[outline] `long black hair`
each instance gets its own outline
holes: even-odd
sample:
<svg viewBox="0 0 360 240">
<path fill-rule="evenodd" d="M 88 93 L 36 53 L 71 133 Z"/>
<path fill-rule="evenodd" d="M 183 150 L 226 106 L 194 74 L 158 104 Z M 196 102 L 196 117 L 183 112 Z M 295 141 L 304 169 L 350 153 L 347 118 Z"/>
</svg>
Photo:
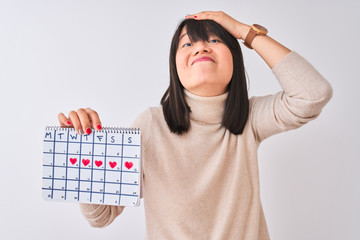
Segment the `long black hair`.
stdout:
<svg viewBox="0 0 360 240">
<path fill-rule="evenodd" d="M 175 60 L 178 47 L 180 34 L 183 28 L 186 26 L 188 36 L 193 43 L 200 40 L 208 41 L 210 36 L 214 35 L 220 38 L 224 44 L 228 47 L 231 52 L 233 59 L 233 74 L 230 82 L 228 85 L 228 96 L 225 103 L 225 108 L 222 122 L 222 126 L 228 129 L 232 134 L 242 134 L 243 130 L 248 118 L 249 112 L 249 103 L 243 58 L 240 46 L 238 40 L 233 36 L 219 24 L 211 20 L 203 20 L 185 19 L 179 24 L 171 42 L 169 62 L 170 72 L 170 84 L 168 88 L 161 99 L 161 103 L 163 110 L 164 117 L 171 131 L 180 135 L 188 131 L 190 127 L 190 114 L 191 110 L 186 101 L 184 95 L 184 88 L 180 81 L 178 74 Z"/>
</svg>

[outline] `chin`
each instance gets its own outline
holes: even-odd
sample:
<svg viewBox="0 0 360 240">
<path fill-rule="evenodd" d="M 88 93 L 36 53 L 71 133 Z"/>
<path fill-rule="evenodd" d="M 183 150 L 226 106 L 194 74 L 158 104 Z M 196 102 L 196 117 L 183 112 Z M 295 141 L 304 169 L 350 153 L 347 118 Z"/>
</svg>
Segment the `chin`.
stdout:
<svg viewBox="0 0 360 240">
<path fill-rule="evenodd" d="M 192 82 L 194 87 L 200 87 L 206 85 L 211 85 L 217 81 L 215 80 L 210 78 L 202 77 L 198 77 L 200 78 L 195 78 L 190 82 Z"/>
<path fill-rule="evenodd" d="M 216 73 L 208 71 L 201 71 L 203 72 L 199 72 L 193 75 L 193 77 L 192 77 L 194 81 L 205 82 L 213 82 L 217 81 L 218 78 L 216 76 L 215 78 L 216 74 Z"/>
</svg>

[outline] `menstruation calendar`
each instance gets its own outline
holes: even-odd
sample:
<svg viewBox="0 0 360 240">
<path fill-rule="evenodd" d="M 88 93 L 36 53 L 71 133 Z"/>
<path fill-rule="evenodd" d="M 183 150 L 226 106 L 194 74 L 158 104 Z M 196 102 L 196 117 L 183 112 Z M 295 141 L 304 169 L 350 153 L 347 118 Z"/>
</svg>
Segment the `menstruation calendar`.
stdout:
<svg viewBox="0 0 360 240">
<path fill-rule="evenodd" d="M 78 135 L 74 128 L 46 127 L 44 135 L 43 162 L 43 178 L 42 194 L 44 199 L 49 200 L 99 204 L 126 206 L 138 206 L 140 202 L 141 153 L 141 137 L 139 129 L 115 128 L 104 128 L 100 131 L 94 131 L 89 135 Z"/>
</svg>

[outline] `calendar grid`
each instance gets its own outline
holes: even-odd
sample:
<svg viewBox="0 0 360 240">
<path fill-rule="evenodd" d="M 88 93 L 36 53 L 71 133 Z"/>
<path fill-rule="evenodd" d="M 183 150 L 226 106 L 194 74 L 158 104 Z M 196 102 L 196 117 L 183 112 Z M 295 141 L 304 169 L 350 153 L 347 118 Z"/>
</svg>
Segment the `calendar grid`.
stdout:
<svg viewBox="0 0 360 240">
<path fill-rule="evenodd" d="M 56 130 L 54 132 L 54 136 L 53 151 L 53 166 L 55 166 L 55 150 Z M 53 195 L 54 183 L 54 179 L 52 179 L 52 186 L 51 195 L 51 199 L 53 199 Z M 54 169 L 53 167 L 52 172 L 52 176 L 54 176 L 55 167 Z"/>
<path fill-rule="evenodd" d="M 92 201 L 93 187 L 93 175 L 94 167 L 93 169 L 94 165 L 94 143 L 92 146 L 92 153 L 91 168 L 91 176 L 90 191 L 90 202 Z M 93 143 L 95 140 L 95 134 L 93 134 Z"/>
<path fill-rule="evenodd" d="M 86 156 L 90 157 L 94 156 L 95 157 L 103 157 L 103 155 L 98 155 L 86 154 L 82 154 L 82 156 Z M 123 158 L 132 159 L 138 159 L 138 157 L 131 157 L 123 156 Z M 68 155 L 65 153 L 55 153 L 58 155 Z M 117 158 L 121 159 L 121 156 L 112 156 L 113 158 Z M 133 145 L 131 146 L 134 147 L 139 147 L 141 146 Z M 45 153 L 47 152 L 42 152 Z"/>
<path fill-rule="evenodd" d="M 56 166 L 57 168 L 72 169 L 78 169 L 78 167 L 64 166 Z M 115 170 L 109 169 L 106 171 L 111 172 L 119 172 L 121 171 L 119 170 Z M 134 172 L 135 171 L 128 171 L 124 170 L 120 172 L 136 173 L 138 173 L 138 171 Z M 43 164 L 43 166 L 48 167 L 53 167 L 53 165 L 49 165 Z M 94 169 L 94 171 L 100 171 L 102 170 Z M 64 179 L 62 180 L 65 180 L 65 176 Z"/>
<path fill-rule="evenodd" d="M 124 139 L 124 135 L 122 135 L 122 138 L 121 143 L 122 141 L 121 150 L 121 163 L 120 176 L 120 180 L 122 177 L 122 173 L 123 159 L 123 155 Z M 120 191 L 119 198 L 119 202 L 121 202 L 121 195 L 122 191 L 122 187 L 120 184 L 120 188 L 119 193 Z"/>
<path fill-rule="evenodd" d="M 51 127 L 45 129 L 43 159 L 43 181 L 42 194 L 45 200 L 64 201 L 126 206 L 138 206 L 140 203 L 140 197 L 141 147 L 141 140 L 140 131 L 128 130 L 105 129 L 101 131 L 94 131 L 90 134 L 78 135 L 74 129 L 66 128 Z"/>
<path fill-rule="evenodd" d="M 79 190 L 77 199 L 80 199 L 80 184 L 81 180 L 80 182 L 81 178 L 81 161 L 82 145 L 82 135 L 80 135 L 80 142 L 79 157 L 79 171 L 78 180 L 79 178 L 78 185 L 78 190 Z"/>
<path fill-rule="evenodd" d="M 102 201 L 104 204 L 105 200 L 104 202 L 105 198 L 105 194 L 106 190 L 105 191 L 106 183 L 105 185 L 106 181 L 106 163 L 107 147 L 107 133 L 106 131 L 105 138 L 105 151 L 104 164 L 105 162 L 104 167 L 105 165 L 104 170 L 104 177 L 103 192 L 103 199 Z"/>
<path fill-rule="evenodd" d="M 67 182 L 68 166 L 68 161 L 66 161 L 66 165 L 65 178 L 66 179 L 65 184 L 65 201 L 67 198 L 67 184 L 68 180 Z M 67 139 L 66 154 L 66 159 L 68 159 L 68 153 L 69 141 L 68 143 L 69 137 L 69 130 L 67 133 Z M 55 140 L 54 141 L 55 143 Z"/>
<path fill-rule="evenodd" d="M 97 183 L 103 183 L 103 181 L 97 181 L 85 180 L 81 180 L 81 182 L 85 182 L 92 183 L 90 182 Z M 122 185 L 136 186 L 139 184 L 126 183 L 122 183 Z M 65 180 L 61 178 L 49 178 L 43 177 L 43 179 L 48 179 L 53 180 L 51 179 L 58 180 Z M 68 179 L 68 181 L 74 181 L 78 182 L 78 180 L 74 180 Z M 76 192 L 79 190 L 67 190 L 70 191 L 76 191 Z M 93 192 L 96 193 L 101 193 L 102 195 L 102 192 Z M 60 189 L 55 189 L 54 187 L 54 190 L 62 190 Z M 108 183 L 113 183 L 111 182 L 105 182 Z M 137 172 L 133 174 L 138 174 Z"/>
<path fill-rule="evenodd" d="M 67 141 L 57 141 L 55 142 L 61 143 L 61 142 L 65 143 L 69 142 L 67 143 L 77 143 L 79 142 Z M 139 146 L 141 145 L 135 144 L 122 144 L 125 146 Z M 90 144 L 97 145 L 102 145 L 105 143 L 97 143 L 95 142 Z M 113 146 L 120 145 L 118 144 L 106 143 L 108 144 L 106 145 Z M 53 142 L 53 140 L 44 140 L 44 142 Z"/>
</svg>

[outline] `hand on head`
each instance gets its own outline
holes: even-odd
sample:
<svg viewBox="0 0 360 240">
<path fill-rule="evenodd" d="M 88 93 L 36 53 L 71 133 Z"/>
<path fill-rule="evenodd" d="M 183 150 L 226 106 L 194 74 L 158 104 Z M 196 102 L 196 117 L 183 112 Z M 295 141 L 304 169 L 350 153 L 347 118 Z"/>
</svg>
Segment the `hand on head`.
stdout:
<svg viewBox="0 0 360 240">
<path fill-rule="evenodd" d="M 189 19 L 202 20 L 212 20 L 216 22 L 226 29 L 230 34 L 232 34 L 235 38 L 244 40 L 246 36 L 250 29 L 250 26 L 246 24 L 240 22 L 225 13 L 221 11 L 204 11 L 198 13 L 185 16 L 185 18 Z"/>
</svg>

